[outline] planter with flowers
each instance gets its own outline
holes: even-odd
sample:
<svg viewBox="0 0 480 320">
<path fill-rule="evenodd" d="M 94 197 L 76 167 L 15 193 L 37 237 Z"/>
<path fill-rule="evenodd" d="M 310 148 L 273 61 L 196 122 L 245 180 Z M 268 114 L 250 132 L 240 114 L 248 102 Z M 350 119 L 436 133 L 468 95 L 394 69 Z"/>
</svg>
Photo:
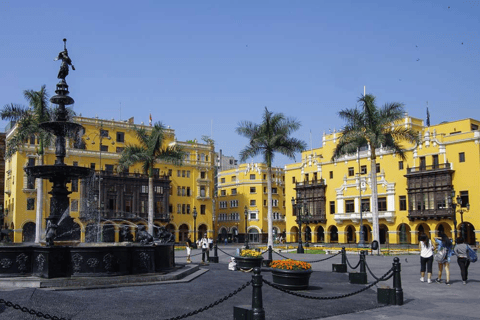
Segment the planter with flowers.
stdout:
<svg viewBox="0 0 480 320">
<path fill-rule="evenodd" d="M 309 285 L 309 281 L 312 271 L 310 263 L 288 259 L 286 260 L 274 260 L 270 265 L 272 272 L 273 279 L 273 283 L 285 289 L 292 290 L 302 290 L 307 289 Z"/>
<path fill-rule="evenodd" d="M 258 252 L 254 250 L 242 250 L 240 254 L 240 256 L 236 256 L 235 258 L 236 266 L 237 269 L 246 270 L 251 269 L 257 267 L 261 267 L 263 259 L 261 252 Z"/>
</svg>

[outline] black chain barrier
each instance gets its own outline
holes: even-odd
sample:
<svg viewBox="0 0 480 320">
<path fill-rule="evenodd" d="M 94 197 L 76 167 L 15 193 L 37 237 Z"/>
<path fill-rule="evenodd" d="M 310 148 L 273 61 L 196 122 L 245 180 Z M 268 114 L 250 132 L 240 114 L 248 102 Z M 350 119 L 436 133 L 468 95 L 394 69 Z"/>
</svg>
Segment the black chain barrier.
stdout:
<svg viewBox="0 0 480 320">
<path fill-rule="evenodd" d="M 380 279 L 376 277 L 371 270 L 365 260 L 365 265 L 367 269 L 371 275 L 374 279 L 378 280 Z M 391 276 L 383 280 L 379 280 L 381 281 L 385 281 L 389 279 L 394 275 L 392 274 Z"/>
<path fill-rule="evenodd" d="M 341 252 L 337 252 L 339 253 L 333 255 L 326 258 L 321 259 L 312 261 L 303 261 L 309 263 L 313 263 L 325 261 L 337 256 L 341 254 Z"/>
<path fill-rule="evenodd" d="M 250 285 L 252 284 L 252 280 L 250 280 L 236 290 L 224 297 L 214 302 L 209 305 L 179 316 L 163 319 L 166 320 L 177 320 L 182 319 L 198 314 L 216 306 L 232 297 L 240 292 Z"/>
<path fill-rule="evenodd" d="M 344 298 L 349 297 L 367 290 L 375 285 L 379 282 L 381 281 L 385 281 L 389 279 L 393 276 L 394 272 L 394 268 L 392 267 L 384 276 L 374 282 L 363 288 L 357 291 L 343 295 L 327 297 L 322 297 L 310 296 L 302 294 L 297 293 L 280 287 L 275 284 L 263 279 L 262 280 L 264 283 L 276 289 L 289 294 L 303 298 L 317 300 L 331 300 Z"/>
<path fill-rule="evenodd" d="M 220 251 L 223 253 L 232 257 L 236 255 L 233 254 L 233 255 L 222 250 L 223 249 L 217 248 L 219 252 Z"/>
<path fill-rule="evenodd" d="M 0 299 L 0 304 L 4 304 L 8 307 L 11 307 L 15 309 L 15 310 L 19 310 L 25 313 L 30 313 L 28 314 L 33 315 L 40 318 L 58 320 L 70 320 L 62 317 L 60 318 L 56 316 L 52 316 L 48 314 L 33 310 L 25 307 L 21 307 L 20 305 L 12 303 L 12 302 L 4 300 L 5 299 Z"/>
<path fill-rule="evenodd" d="M 289 258 L 283 255 L 276 251 L 272 250 L 272 252 L 273 252 L 280 256 L 281 257 L 285 258 L 286 259 L 292 259 L 290 258 Z"/>
<path fill-rule="evenodd" d="M 341 254 L 341 252 L 339 252 L 335 254 L 326 258 L 321 259 L 312 261 L 308 261 L 296 260 L 299 261 L 310 263 L 315 263 L 325 261 L 330 259 Z M 291 259 L 273 250 L 271 251 L 282 257 L 286 259 Z"/>
<path fill-rule="evenodd" d="M 355 267 L 352 267 L 349 261 L 348 262 L 348 257 L 346 257 L 346 261 L 348 265 L 351 269 L 355 269 L 360 265 L 361 261 L 361 258 Z"/>
<path fill-rule="evenodd" d="M 202 254 L 202 252 L 201 252 L 197 254 L 190 255 L 190 257 L 198 256 Z M 186 258 L 189 256 L 175 256 L 175 258 Z"/>
</svg>

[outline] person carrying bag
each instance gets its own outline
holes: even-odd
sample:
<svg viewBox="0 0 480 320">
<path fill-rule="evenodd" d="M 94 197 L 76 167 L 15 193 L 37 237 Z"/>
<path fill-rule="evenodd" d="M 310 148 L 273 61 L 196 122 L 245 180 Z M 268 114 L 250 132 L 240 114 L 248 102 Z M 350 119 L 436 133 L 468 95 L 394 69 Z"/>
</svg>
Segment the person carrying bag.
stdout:
<svg viewBox="0 0 480 320">
<path fill-rule="evenodd" d="M 421 276 L 420 281 L 423 282 L 425 281 L 425 271 L 427 271 L 427 281 L 429 284 L 432 283 L 431 279 L 432 273 L 433 255 L 434 247 L 432 243 L 425 233 L 420 236 L 419 248 L 420 252 Z"/>
<path fill-rule="evenodd" d="M 456 243 L 454 250 L 454 251 L 457 256 L 457 262 L 460 268 L 462 280 L 464 285 L 468 284 L 467 283 L 468 277 L 468 268 L 470 264 L 470 261 L 468 253 L 469 249 L 471 250 L 471 249 L 468 244 L 464 244 L 464 238 L 460 236 L 460 237 L 457 238 Z"/>
<path fill-rule="evenodd" d="M 441 237 L 435 238 L 435 241 L 437 245 L 437 252 L 435 255 L 435 259 L 438 263 L 438 269 L 439 267 L 438 276 L 436 282 L 441 284 L 441 280 L 443 269 L 445 269 L 446 276 L 446 280 L 445 284 L 450 287 L 450 258 L 454 253 L 452 243 L 450 239 L 444 234 L 441 234 Z"/>
<path fill-rule="evenodd" d="M 200 244 L 202 251 L 202 263 L 205 263 L 205 254 L 207 258 L 207 262 L 209 262 L 209 242 L 207 236 L 207 234 L 204 234 L 204 237 L 200 240 Z"/>
</svg>

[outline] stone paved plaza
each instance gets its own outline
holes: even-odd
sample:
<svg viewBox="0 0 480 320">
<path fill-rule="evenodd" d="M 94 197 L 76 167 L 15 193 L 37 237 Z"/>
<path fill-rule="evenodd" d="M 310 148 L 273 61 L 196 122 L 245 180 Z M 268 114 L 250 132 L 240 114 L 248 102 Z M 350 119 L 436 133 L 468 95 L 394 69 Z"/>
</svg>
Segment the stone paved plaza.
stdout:
<svg viewBox="0 0 480 320">
<path fill-rule="evenodd" d="M 18 289 L 1 288 L 0 298 L 47 314 L 73 319 L 168 319 L 207 306 L 236 290 L 252 278 L 252 273 L 228 270 L 229 256 L 219 251 L 219 264 L 212 263 L 201 267 L 198 276 L 193 275 L 179 281 L 168 281 L 152 284 L 102 288 L 79 288 L 75 290 L 50 290 L 30 288 Z M 292 296 L 265 285 L 262 288 L 264 307 L 267 319 L 387 319 L 465 319 L 479 319 L 478 306 L 480 275 L 477 264 L 472 264 L 470 268 L 470 282 L 466 285 L 462 284 L 459 269 L 454 256 L 452 263 L 451 285 L 420 283 L 419 278 L 419 255 L 414 255 L 400 255 L 404 296 L 404 306 L 386 306 L 377 303 L 376 286 L 351 297 L 332 300 L 313 300 Z M 311 296 L 336 296 L 356 291 L 366 286 L 348 283 L 348 274 L 331 273 L 333 263 L 340 263 L 340 255 L 328 260 L 312 264 L 314 272 L 311 277 L 310 288 L 299 293 Z M 251 304 L 253 287 L 249 286 L 223 303 L 186 319 L 233 319 L 233 306 Z M 375 276 L 381 276 L 391 268 L 394 256 L 374 256 L 368 255 L 366 261 Z M 36 317 L 11 308 L 1 308 L 0 319 L 38 319 Z M 329 255 L 285 253 L 281 255 L 305 261 L 313 261 L 328 257 Z M 177 251 L 177 264 L 185 264 L 185 252 Z M 234 255 L 236 247 L 230 245 L 219 248 Z M 352 266 L 358 262 L 358 255 L 347 255 Z M 271 281 L 272 276 L 266 269 L 261 272 L 267 281 Z M 194 264 L 200 262 L 200 255 L 195 255 L 192 259 Z M 393 286 L 391 279 L 378 286 Z M 369 284 L 375 280 L 368 275 Z M 192 255 L 198 254 L 200 250 L 193 250 Z M 273 259 L 281 258 L 274 253 Z M 439 270 L 434 265 L 434 274 Z"/>
</svg>

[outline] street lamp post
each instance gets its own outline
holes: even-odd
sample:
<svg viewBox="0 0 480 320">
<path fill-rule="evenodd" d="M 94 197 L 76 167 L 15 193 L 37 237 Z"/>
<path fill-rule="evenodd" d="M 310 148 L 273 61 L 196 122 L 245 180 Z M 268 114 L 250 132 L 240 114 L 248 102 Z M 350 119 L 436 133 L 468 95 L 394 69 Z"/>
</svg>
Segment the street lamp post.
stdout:
<svg viewBox="0 0 480 320">
<path fill-rule="evenodd" d="M 216 243 L 216 239 L 215 235 L 216 233 L 215 228 L 216 228 L 215 224 L 216 214 L 216 199 L 215 196 L 212 200 L 213 208 L 212 207 L 212 212 L 213 230 L 213 239 L 215 245 Z"/>
<path fill-rule="evenodd" d="M 364 234 L 363 225 L 363 212 L 366 211 L 366 205 L 361 205 L 360 216 L 360 236 L 359 247 L 362 248 L 365 246 Z"/>
<path fill-rule="evenodd" d="M 245 225 L 245 249 L 249 249 L 248 242 L 248 237 L 247 226 L 248 214 L 248 210 L 246 204 L 244 208 Z"/>
<path fill-rule="evenodd" d="M 210 262 L 217 263 L 219 262 L 218 255 L 216 239 L 216 230 L 215 232 L 216 227 L 215 223 L 216 217 L 216 212 L 215 214 L 216 206 L 216 200 L 214 196 L 213 200 L 212 222 L 213 220 L 213 239 L 214 243 L 213 245 L 214 253 L 213 257 L 210 257 Z"/>
<path fill-rule="evenodd" d="M 456 210 L 457 202 L 456 204 L 453 200 L 455 197 L 455 191 L 452 191 L 450 196 L 448 197 L 448 201 L 449 205 L 453 208 L 453 215 L 454 233 L 454 240 L 456 245 L 457 233 L 457 223 L 456 214 Z M 458 202 L 458 199 L 457 200 Z"/>
<path fill-rule="evenodd" d="M 458 204 L 460 208 L 458 211 L 460 213 L 461 217 L 461 226 L 460 228 L 461 232 L 461 236 L 465 241 L 465 227 L 463 219 L 463 213 L 469 211 L 470 207 L 470 205 L 468 202 L 466 205 L 466 209 L 463 209 L 462 204 L 462 200 L 459 194 L 456 199 Z"/>
<path fill-rule="evenodd" d="M 196 225 L 197 211 L 195 205 L 193 209 L 194 226 L 194 247 L 196 250 L 197 246 L 197 239 L 196 235 L 197 237 L 196 230 Z"/>
<path fill-rule="evenodd" d="M 296 220 L 299 226 L 299 237 L 298 242 L 297 253 L 304 253 L 304 249 L 302 243 L 302 235 L 301 237 L 302 231 L 302 214 L 300 208 L 301 210 L 301 204 L 297 203 L 294 197 L 293 196 L 291 201 L 292 203 L 292 207 L 294 211 L 297 211 L 297 220 Z"/>
</svg>

